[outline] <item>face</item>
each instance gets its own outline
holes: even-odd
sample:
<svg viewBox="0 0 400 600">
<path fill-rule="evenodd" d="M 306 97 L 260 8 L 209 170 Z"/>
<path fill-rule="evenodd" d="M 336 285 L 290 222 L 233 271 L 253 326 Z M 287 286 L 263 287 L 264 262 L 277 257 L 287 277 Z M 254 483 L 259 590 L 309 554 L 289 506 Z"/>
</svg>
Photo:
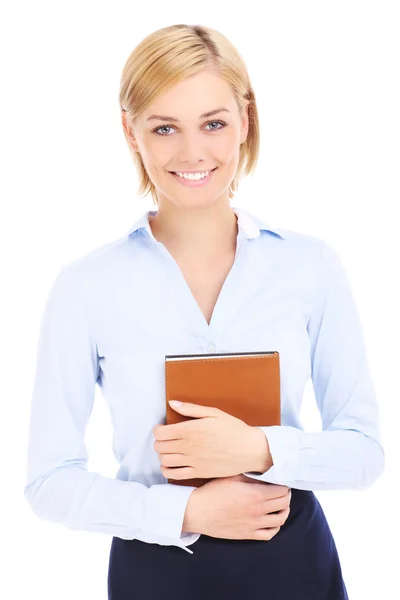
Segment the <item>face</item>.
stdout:
<svg viewBox="0 0 400 600">
<path fill-rule="evenodd" d="M 158 202 L 160 206 L 166 202 L 171 202 L 178 206 L 199 207 L 212 203 L 223 198 L 229 203 L 229 187 L 236 173 L 239 159 L 240 145 L 246 140 L 248 131 L 248 116 L 247 105 L 241 115 L 231 88 L 227 82 L 208 71 L 204 71 L 188 78 L 178 84 L 156 99 L 132 124 L 128 125 L 126 119 L 126 113 L 122 113 L 123 125 L 129 137 L 132 149 L 140 154 L 149 177 L 157 190 Z M 194 181 L 180 178 L 171 172 L 197 172 L 201 173 L 212 171 L 204 180 Z M 213 115 L 201 116 L 212 111 Z"/>
</svg>

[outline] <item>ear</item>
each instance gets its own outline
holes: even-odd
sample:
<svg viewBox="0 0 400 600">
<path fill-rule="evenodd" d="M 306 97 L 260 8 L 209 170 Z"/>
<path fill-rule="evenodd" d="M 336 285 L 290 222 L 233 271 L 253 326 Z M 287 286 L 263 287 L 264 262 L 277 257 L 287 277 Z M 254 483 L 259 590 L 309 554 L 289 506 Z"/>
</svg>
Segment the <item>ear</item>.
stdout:
<svg viewBox="0 0 400 600">
<path fill-rule="evenodd" d="M 248 134 L 249 124 L 249 120 L 248 111 L 249 103 L 247 103 L 244 107 L 242 111 L 241 118 L 241 133 L 240 144 L 242 144 L 246 141 Z"/>
<path fill-rule="evenodd" d="M 133 134 L 132 129 L 129 123 L 129 119 L 128 114 L 125 109 L 122 109 L 121 118 L 123 127 L 128 138 L 130 146 L 133 151 L 138 152 L 138 148 L 137 143 Z"/>
</svg>

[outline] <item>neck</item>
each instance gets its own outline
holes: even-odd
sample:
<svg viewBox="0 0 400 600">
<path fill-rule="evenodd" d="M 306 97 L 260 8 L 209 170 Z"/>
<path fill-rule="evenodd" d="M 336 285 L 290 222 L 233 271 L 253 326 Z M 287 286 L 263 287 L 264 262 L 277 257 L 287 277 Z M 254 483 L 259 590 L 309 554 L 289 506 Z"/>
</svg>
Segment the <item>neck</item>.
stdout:
<svg viewBox="0 0 400 600">
<path fill-rule="evenodd" d="M 235 252 L 238 231 L 237 218 L 231 207 L 227 205 L 215 206 L 205 208 L 183 209 L 175 206 L 158 208 L 157 213 L 154 217 L 149 219 L 152 232 L 156 239 L 170 248 L 189 259 L 200 260 L 204 259 L 208 260 L 213 257 L 218 257 L 230 252 Z"/>
</svg>

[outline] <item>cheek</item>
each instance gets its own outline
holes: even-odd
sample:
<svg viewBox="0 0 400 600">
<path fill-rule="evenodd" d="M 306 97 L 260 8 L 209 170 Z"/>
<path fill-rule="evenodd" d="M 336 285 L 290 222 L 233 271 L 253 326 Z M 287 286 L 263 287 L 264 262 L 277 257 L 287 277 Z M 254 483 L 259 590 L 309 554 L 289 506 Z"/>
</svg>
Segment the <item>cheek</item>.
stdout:
<svg viewBox="0 0 400 600">
<path fill-rule="evenodd" d="M 240 147 L 236 138 L 233 134 L 229 136 L 226 136 L 222 141 L 221 139 L 218 148 L 218 152 L 221 159 L 226 165 L 237 159 L 240 151 Z"/>
<path fill-rule="evenodd" d="M 145 156 L 142 159 L 144 163 L 147 173 L 152 177 L 159 177 L 165 174 L 165 169 L 164 165 L 168 164 L 170 162 L 171 158 L 170 154 L 163 151 L 154 151 L 148 149 Z"/>
<path fill-rule="evenodd" d="M 141 153 L 147 163 L 156 165 L 163 164 L 163 160 L 168 159 L 173 152 L 173 148 L 171 144 L 166 144 L 164 140 L 160 140 L 159 138 L 149 137 L 151 138 L 147 138 L 145 144 Z"/>
</svg>

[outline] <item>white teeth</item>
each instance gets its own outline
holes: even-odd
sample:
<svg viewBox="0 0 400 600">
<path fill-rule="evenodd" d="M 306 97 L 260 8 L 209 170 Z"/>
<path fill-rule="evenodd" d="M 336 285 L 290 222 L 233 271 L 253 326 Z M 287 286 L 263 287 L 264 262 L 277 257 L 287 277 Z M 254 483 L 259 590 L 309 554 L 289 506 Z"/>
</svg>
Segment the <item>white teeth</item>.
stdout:
<svg viewBox="0 0 400 600">
<path fill-rule="evenodd" d="M 180 177 L 182 177 L 186 179 L 197 180 L 202 179 L 207 176 L 210 172 L 211 171 L 207 171 L 205 172 L 193 174 L 177 172 L 175 173 Z"/>
</svg>

